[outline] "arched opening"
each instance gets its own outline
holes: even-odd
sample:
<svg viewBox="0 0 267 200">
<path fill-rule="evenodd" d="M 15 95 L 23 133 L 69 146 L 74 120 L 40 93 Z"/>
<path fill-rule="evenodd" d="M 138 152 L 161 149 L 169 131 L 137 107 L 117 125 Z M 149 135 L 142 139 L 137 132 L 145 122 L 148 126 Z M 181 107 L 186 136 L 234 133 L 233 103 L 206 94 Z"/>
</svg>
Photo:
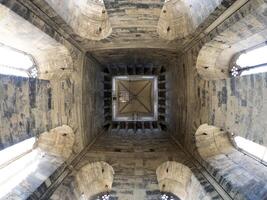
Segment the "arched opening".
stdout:
<svg viewBox="0 0 267 200">
<path fill-rule="evenodd" d="M 231 69 L 231 76 L 233 77 L 247 75 L 259 73 L 267 72 L 267 60 L 266 56 L 267 52 L 267 48 L 266 43 L 260 45 L 244 51 L 239 54 L 233 65 Z"/>
<path fill-rule="evenodd" d="M 34 60 L 32 56 L 24 52 L 18 50 L 11 47 L 5 46 L 6 45 L 0 43 L 0 56 L 1 54 L 0 63 L 0 74 L 9 75 L 19 76 L 24 77 L 29 77 L 36 78 L 38 72 L 37 67 Z"/>
<path fill-rule="evenodd" d="M 202 187 L 200 183 L 189 168 L 186 166 L 180 163 L 172 161 L 168 161 L 160 165 L 156 170 L 157 178 L 161 194 L 161 200 L 184 200 L 189 199 L 196 200 L 209 199 L 210 197 L 209 196 Z"/>
<path fill-rule="evenodd" d="M 267 193 L 266 183 L 267 179 L 267 169 L 264 165 L 247 155 L 242 152 L 238 151 L 234 146 L 231 140 L 232 137 L 231 134 L 218 127 L 213 126 L 206 124 L 202 124 L 197 130 L 195 134 L 196 148 L 195 155 L 203 165 L 214 177 L 218 182 L 233 199 L 247 199 L 251 200 L 258 199 L 263 199 L 266 197 Z M 259 188 L 260 192 L 256 194 L 253 192 L 255 188 Z M 235 138 L 238 144 L 240 145 L 240 138 Z M 249 186 L 253 185 L 253 187 Z"/>
<path fill-rule="evenodd" d="M 74 135 L 73 130 L 68 126 L 64 125 L 53 129 L 48 132 L 43 133 L 38 137 L 33 137 L 0 151 L 0 174 L 1 178 L 0 183 L 0 199 L 27 199 L 42 183 L 48 179 L 50 175 L 68 159 L 71 155 L 74 142 Z M 19 194 L 15 191 L 20 191 L 20 194 Z M 26 181 L 28 184 L 24 185 Z"/>
<path fill-rule="evenodd" d="M 159 20 L 158 24 L 157 31 L 161 38 L 168 40 L 182 39 L 188 36 L 194 32 L 216 8 L 221 4 L 221 0 L 217 1 L 205 0 L 193 0 L 189 1 L 183 0 L 178 1 L 176 0 L 165 0 L 165 3 L 162 9 Z M 199 8 L 201 4 L 201 9 Z"/>
<path fill-rule="evenodd" d="M 0 44 L 4 44 L 6 46 L 0 45 L 2 50 L 6 50 L 5 46 L 12 50 L 16 49 L 17 53 L 13 53 L 13 56 L 20 54 L 20 58 L 27 58 L 27 63 L 32 60 L 34 67 L 38 66 L 38 79 L 54 79 L 56 74 L 57 78 L 65 74 L 69 74 L 73 69 L 73 64 L 72 59 L 69 52 L 67 48 L 53 39 L 49 36 L 33 25 L 15 13 L 4 5 L 0 4 L 0 11 L 1 15 L 0 26 Z M 31 72 L 36 76 L 36 69 Z M 21 72 L 19 73 L 24 75 L 25 77 L 25 73 Z M 20 52 L 24 54 L 24 57 L 23 55 L 17 52 Z M 17 68 L 21 68 L 21 66 L 16 66 Z M 14 58 L 12 62 L 16 62 Z"/>
<path fill-rule="evenodd" d="M 114 172 L 113 168 L 108 163 L 104 162 L 94 162 L 96 163 L 91 163 L 84 166 L 80 168 L 78 172 L 74 175 L 74 182 L 76 197 L 78 199 L 103 200 L 109 200 L 110 198 L 110 194 L 109 194 L 112 187 Z"/>
<path fill-rule="evenodd" d="M 39 134 L 45 131 L 68 122 L 64 121 L 59 123 L 51 123 L 52 114 L 58 115 L 60 107 L 56 105 L 59 98 L 62 103 L 67 93 L 63 90 L 64 96 L 60 94 L 57 89 L 60 85 L 62 89 L 62 83 L 57 83 L 63 78 L 70 77 L 73 70 L 73 63 L 69 51 L 66 47 L 49 36 L 4 5 L 0 3 L 0 11 L 1 15 L 0 24 L 0 77 L 1 81 L 0 88 L 1 93 L 0 98 L 2 103 L 0 117 L 2 126 L 1 127 L 2 132 L 0 140 L 1 140 L 0 149 L 2 149 Z M 73 84 L 70 80 L 68 85 Z M 19 76 L 27 77 L 26 78 L 18 77 Z"/>
<path fill-rule="evenodd" d="M 222 79 L 231 77 L 232 75 L 236 76 L 243 73 L 243 75 L 253 73 L 258 71 L 258 70 L 262 71 L 262 66 L 257 66 L 252 65 L 250 70 L 246 70 L 248 62 L 245 67 L 239 66 L 244 69 L 234 68 L 233 67 L 236 63 L 236 58 L 245 51 L 265 42 L 267 39 L 267 28 L 266 24 L 262 22 L 262 18 L 266 18 L 264 11 L 266 6 L 264 2 L 261 1 L 257 2 L 252 2 L 248 1 L 247 4 L 239 9 L 237 14 L 231 16 L 223 23 L 217 27 L 217 29 L 210 33 L 211 37 L 207 39 L 208 41 L 203 46 L 200 51 L 198 55 L 196 67 L 198 73 L 203 79 L 210 80 Z M 226 29 L 223 27 L 227 25 L 229 27 Z M 243 17 L 234 17 L 238 15 Z M 215 32 L 219 30 L 219 33 Z"/>
<path fill-rule="evenodd" d="M 234 138 L 233 138 L 237 148 L 241 151 L 242 151 L 252 156 L 258 160 L 262 163 L 266 165 L 267 165 L 267 147 L 264 146 L 256 143 L 254 142 L 239 136 L 234 136 Z"/>
</svg>

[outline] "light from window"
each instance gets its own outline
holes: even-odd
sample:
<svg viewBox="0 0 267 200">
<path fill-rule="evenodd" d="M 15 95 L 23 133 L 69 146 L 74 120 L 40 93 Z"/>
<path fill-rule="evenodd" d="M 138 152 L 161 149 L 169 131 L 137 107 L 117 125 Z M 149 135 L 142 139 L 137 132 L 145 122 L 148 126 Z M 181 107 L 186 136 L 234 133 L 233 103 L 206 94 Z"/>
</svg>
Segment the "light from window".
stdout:
<svg viewBox="0 0 267 200">
<path fill-rule="evenodd" d="M 7 163 L 13 160 L 30 151 L 33 149 L 33 146 L 36 140 L 35 137 L 32 137 L 32 138 L 25 140 L 19 143 L 5 149 L 1 151 L 0 152 L 0 167 L 6 163 Z"/>
<path fill-rule="evenodd" d="M 0 44 L 0 74 L 27 77 L 36 77 L 37 75 L 37 71 L 33 60 L 31 56 L 25 53 L 7 46 Z"/>
<path fill-rule="evenodd" d="M 251 141 L 239 136 L 236 136 L 234 139 L 237 146 L 237 147 L 254 156 L 260 160 L 266 162 L 267 164 L 267 147 L 261 145 Z"/>
<path fill-rule="evenodd" d="M 35 137 L 28 139 L 23 141 L 17 144 L 0 151 L 0 198 L 1 198 L 8 194 L 14 188 L 20 183 L 25 180 L 28 175 L 37 169 L 39 162 L 38 156 L 39 154 L 37 150 L 33 150 L 33 146 L 35 142 Z"/>
<path fill-rule="evenodd" d="M 5 196 L 9 193 L 12 192 L 12 188 L 13 189 L 21 183 L 32 173 L 37 170 L 40 160 L 40 155 L 38 151 L 34 150 L 8 165 L 8 166 L 1 169 L 0 170 L 0 178 L 1 176 L 0 183 L 0 199 Z"/>
<path fill-rule="evenodd" d="M 267 72 L 267 47 L 266 45 L 261 47 L 260 47 L 244 53 L 240 55 L 236 61 L 236 65 L 231 69 L 231 75 L 235 77 L 241 75 L 247 75 L 251 74 Z"/>
</svg>

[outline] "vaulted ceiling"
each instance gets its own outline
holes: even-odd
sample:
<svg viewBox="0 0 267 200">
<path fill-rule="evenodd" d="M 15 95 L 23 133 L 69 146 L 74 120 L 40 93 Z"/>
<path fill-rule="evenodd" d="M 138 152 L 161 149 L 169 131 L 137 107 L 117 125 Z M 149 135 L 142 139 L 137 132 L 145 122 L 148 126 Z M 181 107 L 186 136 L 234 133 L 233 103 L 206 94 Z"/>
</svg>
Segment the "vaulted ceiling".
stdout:
<svg viewBox="0 0 267 200">
<path fill-rule="evenodd" d="M 59 0 L 34 0 L 30 2 L 26 1 L 21 1 L 21 3 L 29 7 L 36 7 L 45 13 L 54 26 L 64 31 L 70 39 L 74 41 L 80 48 L 91 53 L 95 57 L 100 58 L 101 63 L 111 63 L 114 59 L 125 58 L 125 53 L 130 51 L 137 57 L 149 54 L 152 59 L 158 56 L 156 54 L 167 55 L 167 59 L 177 53 L 181 52 L 186 47 L 203 34 L 205 29 L 221 15 L 235 0 L 67 0 L 63 1 Z M 111 58 L 104 55 L 113 55 Z M 147 52 L 141 49 L 149 49 Z M 160 53 L 155 52 L 160 49 Z"/>
<path fill-rule="evenodd" d="M 181 46 L 181 42 L 184 43 L 189 35 L 193 33 L 210 21 L 227 8 L 234 1 L 218 0 L 169 0 L 165 2 L 164 0 L 88 0 L 70 0 L 66 1 L 52 0 L 47 0 L 43 1 L 37 0 L 32 0 L 33 3 L 48 14 L 57 23 L 64 29 L 68 30 L 71 35 L 75 39 L 84 47 L 89 50 L 109 49 L 120 48 L 156 48 L 177 49 Z"/>
</svg>

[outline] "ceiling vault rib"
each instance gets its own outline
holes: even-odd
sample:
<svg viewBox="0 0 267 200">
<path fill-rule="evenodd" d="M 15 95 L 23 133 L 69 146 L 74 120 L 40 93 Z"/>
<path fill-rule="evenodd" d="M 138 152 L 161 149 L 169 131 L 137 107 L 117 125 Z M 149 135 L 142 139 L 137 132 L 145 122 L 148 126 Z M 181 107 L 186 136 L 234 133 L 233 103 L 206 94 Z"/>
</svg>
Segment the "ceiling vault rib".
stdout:
<svg viewBox="0 0 267 200">
<path fill-rule="evenodd" d="M 133 95 L 131 91 L 120 81 L 119 80 L 119 84 L 123 86 L 123 88 L 125 88 L 129 93 Z"/>
<path fill-rule="evenodd" d="M 119 111 L 120 113 L 129 105 L 131 101 L 128 101 Z"/>
<path fill-rule="evenodd" d="M 147 106 L 143 104 L 143 102 L 138 99 L 138 96 L 136 99 L 148 112 L 152 112 L 151 111 L 150 109 L 146 107 Z"/>
<path fill-rule="evenodd" d="M 147 82 L 149 83 L 146 83 L 143 87 L 136 95 L 137 96 L 149 85 L 151 85 L 151 82 Z"/>
</svg>

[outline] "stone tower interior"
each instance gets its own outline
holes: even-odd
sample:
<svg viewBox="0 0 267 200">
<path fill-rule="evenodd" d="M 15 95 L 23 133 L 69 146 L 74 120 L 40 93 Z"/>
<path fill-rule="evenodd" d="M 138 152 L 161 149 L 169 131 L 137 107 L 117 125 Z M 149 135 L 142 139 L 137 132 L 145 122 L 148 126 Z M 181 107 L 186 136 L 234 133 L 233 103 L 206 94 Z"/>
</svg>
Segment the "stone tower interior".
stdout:
<svg viewBox="0 0 267 200">
<path fill-rule="evenodd" d="M 267 200 L 267 29 L 267 0 L 0 0 L 0 200 L 145 200 Z"/>
</svg>

